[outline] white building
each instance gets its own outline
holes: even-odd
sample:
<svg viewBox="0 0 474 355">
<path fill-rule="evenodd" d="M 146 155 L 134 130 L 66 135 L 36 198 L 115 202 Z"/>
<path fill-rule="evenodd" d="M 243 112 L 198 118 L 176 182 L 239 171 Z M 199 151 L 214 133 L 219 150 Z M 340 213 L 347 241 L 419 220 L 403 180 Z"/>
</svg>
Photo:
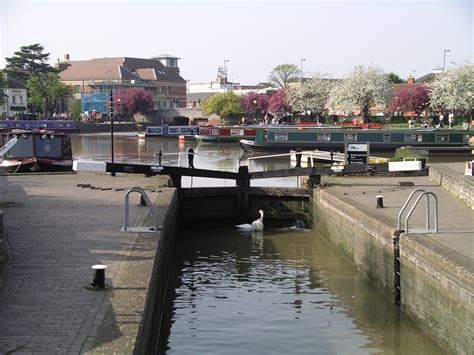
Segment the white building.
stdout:
<svg viewBox="0 0 474 355">
<path fill-rule="evenodd" d="M 15 117 L 16 114 L 20 112 L 27 112 L 27 91 L 25 86 L 20 82 L 9 75 L 3 72 L 3 77 L 6 84 L 6 88 L 3 88 L 4 104 L 0 106 L 0 116 L 2 119 Z"/>
</svg>

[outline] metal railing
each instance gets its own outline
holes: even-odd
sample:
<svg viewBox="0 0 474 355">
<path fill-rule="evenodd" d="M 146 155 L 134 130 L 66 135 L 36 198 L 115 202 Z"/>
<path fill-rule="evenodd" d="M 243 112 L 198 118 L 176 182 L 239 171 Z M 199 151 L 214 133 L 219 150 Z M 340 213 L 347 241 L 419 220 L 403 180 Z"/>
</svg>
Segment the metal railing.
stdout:
<svg viewBox="0 0 474 355">
<path fill-rule="evenodd" d="M 147 195 L 143 188 L 139 187 L 131 187 L 127 192 L 125 196 L 125 201 L 124 208 L 125 206 L 124 217 L 124 225 L 120 230 L 124 232 L 139 233 L 144 233 L 157 232 L 163 230 L 157 226 L 158 222 L 158 215 L 156 210 Z M 130 227 L 129 222 L 129 195 L 133 192 L 138 192 L 143 200 L 144 200 L 146 205 L 149 209 L 152 215 L 154 220 L 154 224 L 152 227 L 138 226 L 134 227 Z"/>
<path fill-rule="evenodd" d="M 411 193 L 407 200 L 401 209 L 398 215 L 397 226 L 398 230 L 404 229 L 404 233 L 410 233 L 409 226 L 409 220 L 416 207 L 423 196 L 426 196 L 426 225 L 425 229 L 417 230 L 415 232 L 424 233 L 438 233 L 438 200 L 436 195 L 432 192 L 427 192 L 422 189 L 417 189 Z M 406 209 L 408 205 L 416 193 L 420 193 L 407 214 L 405 220 L 405 228 L 402 228 L 401 223 L 402 214 Z M 430 227 L 430 195 L 433 196 L 435 203 L 434 227 L 432 230 Z M 410 232 L 414 233 L 415 231 L 413 230 Z"/>
</svg>

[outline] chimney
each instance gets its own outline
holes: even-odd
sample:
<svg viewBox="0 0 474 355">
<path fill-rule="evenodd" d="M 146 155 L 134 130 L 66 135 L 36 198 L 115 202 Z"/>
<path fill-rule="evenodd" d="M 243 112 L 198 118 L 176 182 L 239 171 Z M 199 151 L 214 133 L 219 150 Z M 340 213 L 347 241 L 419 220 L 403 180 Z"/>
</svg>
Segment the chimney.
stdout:
<svg viewBox="0 0 474 355">
<path fill-rule="evenodd" d="M 65 54 L 64 57 L 64 61 L 66 62 L 70 60 L 70 55 L 69 54 Z"/>
</svg>

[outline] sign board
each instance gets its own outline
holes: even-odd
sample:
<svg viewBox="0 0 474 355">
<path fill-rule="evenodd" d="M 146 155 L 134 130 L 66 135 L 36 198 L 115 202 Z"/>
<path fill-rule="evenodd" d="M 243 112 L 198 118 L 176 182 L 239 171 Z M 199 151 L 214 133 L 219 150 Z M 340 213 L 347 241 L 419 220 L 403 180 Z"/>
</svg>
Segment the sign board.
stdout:
<svg viewBox="0 0 474 355">
<path fill-rule="evenodd" d="M 347 164 L 367 164 L 369 161 L 369 154 L 370 150 L 369 146 L 369 142 L 365 143 L 347 143 L 346 141 L 345 150 L 346 156 L 346 160 Z"/>
</svg>

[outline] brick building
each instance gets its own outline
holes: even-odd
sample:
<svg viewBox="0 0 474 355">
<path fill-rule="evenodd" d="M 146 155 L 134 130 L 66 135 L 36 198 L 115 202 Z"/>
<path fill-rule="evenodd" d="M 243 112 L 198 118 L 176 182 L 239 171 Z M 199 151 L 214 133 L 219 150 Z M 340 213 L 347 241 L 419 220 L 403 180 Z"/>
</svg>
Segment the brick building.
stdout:
<svg viewBox="0 0 474 355">
<path fill-rule="evenodd" d="M 107 96 L 110 90 L 115 91 L 129 87 L 142 87 L 153 92 L 154 96 L 155 110 L 186 107 L 186 80 L 180 77 L 177 57 L 166 54 L 148 59 L 126 57 L 104 58 L 96 58 L 88 60 L 72 61 L 66 53 L 64 60 L 58 65 L 60 80 L 64 83 L 73 87 L 75 98 L 83 99 L 94 94 L 102 94 L 103 98 Z M 101 95 L 97 95 L 100 101 Z"/>
</svg>

